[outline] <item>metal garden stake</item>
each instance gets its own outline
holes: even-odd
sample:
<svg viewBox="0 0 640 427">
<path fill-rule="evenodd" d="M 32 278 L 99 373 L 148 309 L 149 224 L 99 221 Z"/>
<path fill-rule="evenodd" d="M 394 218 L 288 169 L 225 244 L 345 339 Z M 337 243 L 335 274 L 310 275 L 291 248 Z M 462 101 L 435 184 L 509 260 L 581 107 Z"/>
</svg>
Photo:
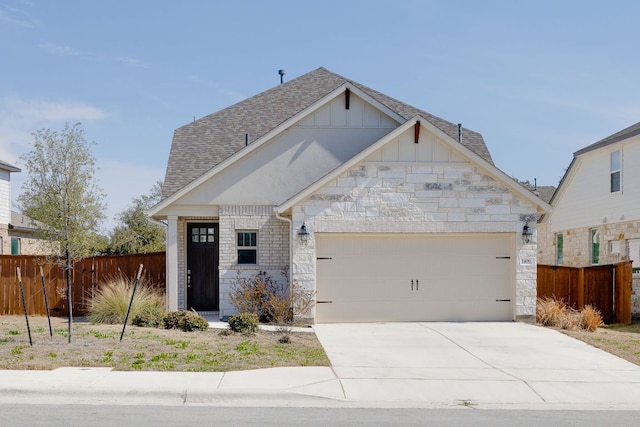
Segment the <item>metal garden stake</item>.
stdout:
<svg viewBox="0 0 640 427">
<path fill-rule="evenodd" d="M 53 336 L 52 330 L 50 313 L 47 294 L 45 284 L 45 279 L 42 266 L 40 266 L 40 270 L 41 280 L 44 298 L 45 305 L 48 319 L 48 323 L 51 337 Z"/>
<path fill-rule="evenodd" d="M 32 347 L 32 340 L 28 317 L 27 310 L 26 302 L 25 299 L 23 286 L 21 278 L 20 267 L 17 267 L 17 273 L 20 290 L 23 308 L 25 316 L 26 324 L 29 338 L 29 342 Z"/>
<path fill-rule="evenodd" d="M 135 294 L 142 272 L 143 268 L 143 264 L 140 264 L 136 277 L 134 281 L 134 284 L 130 301 L 125 319 L 122 331 L 120 338 L 120 341 L 122 341 L 125 331 L 128 320 L 128 319 Z"/>
</svg>

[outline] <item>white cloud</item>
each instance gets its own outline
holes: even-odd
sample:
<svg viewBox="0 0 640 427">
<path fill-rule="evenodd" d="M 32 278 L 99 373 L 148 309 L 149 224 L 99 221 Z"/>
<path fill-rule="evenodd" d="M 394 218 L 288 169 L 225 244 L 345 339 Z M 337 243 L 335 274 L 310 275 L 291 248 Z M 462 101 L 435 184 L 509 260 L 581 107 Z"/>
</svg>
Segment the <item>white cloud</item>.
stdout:
<svg viewBox="0 0 640 427">
<path fill-rule="evenodd" d="M 39 47 L 44 50 L 51 54 L 61 56 L 77 56 L 81 53 L 68 45 L 64 44 L 49 42 L 44 43 L 40 43 Z"/>
<path fill-rule="evenodd" d="M 0 21 L 25 28 L 35 28 L 40 25 L 40 21 L 26 10 L 22 8 L 0 5 Z M 33 6 L 33 4 L 26 2 L 22 3 L 28 6 Z"/>
<path fill-rule="evenodd" d="M 108 117 L 107 113 L 100 109 L 81 102 L 61 102 L 37 99 L 26 100 L 18 97 L 5 97 L 2 101 L 0 109 L 3 113 L 18 119 L 21 122 L 47 122 L 82 121 L 86 120 L 90 121 L 102 119 Z"/>
</svg>

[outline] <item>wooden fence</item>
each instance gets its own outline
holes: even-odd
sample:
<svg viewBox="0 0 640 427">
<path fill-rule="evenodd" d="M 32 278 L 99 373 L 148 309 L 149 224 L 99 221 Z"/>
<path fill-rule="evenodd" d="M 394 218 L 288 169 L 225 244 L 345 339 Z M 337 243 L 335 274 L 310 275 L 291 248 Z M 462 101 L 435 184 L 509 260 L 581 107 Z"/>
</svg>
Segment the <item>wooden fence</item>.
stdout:
<svg viewBox="0 0 640 427">
<path fill-rule="evenodd" d="M 624 262 L 613 265 L 582 267 L 575 267 L 544 265 L 537 265 L 537 294 L 539 298 L 550 297 L 561 299 L 571 307 L 578 310 L 587 305 L 592 305 L 600 311 L 605 323 L 631 323 L 631 305 L 632 271 L 631 262 Z"/>
<path fill-rule="evenodd" d="M 42 266 L 47 297 L 51 314 L 55 316 L 68 316 L 68 310 L 66 294 L 67 290 L 64 269 L 59 265 L 39 256 L 27 256 L 1 255 L 0 260 L 0 315 L 10 315 L 23 314 L 23 309 L 17 275 L 17 267 L 20 268 L 28 315 L 46 315 L 46 310 L 40 268 Z M 87 309 L 96 290 L 106 279 L 121 274 L 133 279 L 140 264 L 144 264 L 143 279 L 164 292 L 165 282 L 165 252 L 116 256 L 102 256 L 82 259 L 73 265 L 72 276 L 73 315 L 82 316 L 87 314 Z"/>
</svg>

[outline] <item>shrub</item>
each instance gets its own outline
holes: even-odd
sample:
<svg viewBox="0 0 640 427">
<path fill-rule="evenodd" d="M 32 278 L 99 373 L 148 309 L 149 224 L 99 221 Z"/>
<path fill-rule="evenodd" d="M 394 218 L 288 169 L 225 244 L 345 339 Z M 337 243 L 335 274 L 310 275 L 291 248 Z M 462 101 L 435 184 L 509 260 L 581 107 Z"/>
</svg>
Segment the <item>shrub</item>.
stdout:
<svg viewBox="0 0 640 427">
<path fill-rule="evenodd" d="M 233 286 L 229 296 L 231 304 L 236 308 L 239 313 L 255 313 L 262 323 L 275 323 L 281 325 L 291 325 L 295 320 L 296 316 L 305 316 L 314 304 L 314 293 L 303 288 L 295 282 L 289 285 L 287 271 L 283 271 L 285 283 L 279 285 L 265 272 L 261 272 L 250 278 L 243 278 L 239 276 Z"/>
<path fill-rule="evenodd" d="M 246 333 L 253 334 L 258 330 L 259 322 L 258 316 L 254 313 L 242 313 L 230 316 L 228 320 L 229 327 L 232 331 L 242 333 Z"/>
<path fill-rule="evenodd" d="M 536 311 L 536 321 L 544 326 L 557 326 L 561 323 L 563 323 L 563 319 L 567 314 L 568 308 L 562 300 L 558 300 L 548 297 L 537 300 Z"/>
<path fill-rule="evenodd" d="M 132 320 L 132 324 L 136 326 L 143 327 L 154 327 L 156 328 L 164 326 L 164 318 L 166 311 L 163 306 L 162 308 L 153 308 L 149 310 L 146 310 L 135 315 Z"/>
<path fill-rule="evenodd" d="M 206 319 L 191 311 L 184 310 L 180 311 L 175 311 L 167 312 L 163 321 L 165 329 L 179 329 L 183 331 L 188 332 L 199 330 L 207 330 L 209 326 L 208 322 Z"/>
<path fill-rule="evenodd" d="M 261 322 L 267 323 L 271 321 L 273 317 L 268 306 L 268 300 L 278 292 L 277 285 L 266 272 L 261 271 L 251 278 L 245 278 L 238 276 L 229 295 L 230 302 L 236 309 L 240 313 L 251 313 L 256 314 Z"/>
<path fill-rule="evenodd" d="M 536 321 L 544 326 L 557 327 L 563 329 L 570 329 L 581 328 L 593 332 L 603 324 L 600 312 L 588 304 L 581 311 L 577 311 L 569 307 L 561 300 L 557 300 L 553 298 L 546 297 L 537 300 L 536 313 Z"/>
<path fill-rule="evenodd" d="M 599 311 L 592 306 L 588 305 L 581 310 L 580 315 L 580 327 L 588 331 L 593 332 L 599 327 L 603 325 L 603 322 L 600 311 Z"/>
<path fill-rule="evenodd" d="M 88 315 L 88 320 L 93 323 L 103 323 L 110 324 L 123 323 L 125 319 L 131 298 L 133 287 L 133 280 L 128 279 L 125 275 L 121 274 L 102 282 L 89 304 Z M 143 280 L 141 280 L 138 284 L 131 308 L 128 322 L 132 322 L 133 318 L 144 313 L 160 312 L 164 314 L 165 308 L 165 300 L 163 295 Z"/>
</svg>

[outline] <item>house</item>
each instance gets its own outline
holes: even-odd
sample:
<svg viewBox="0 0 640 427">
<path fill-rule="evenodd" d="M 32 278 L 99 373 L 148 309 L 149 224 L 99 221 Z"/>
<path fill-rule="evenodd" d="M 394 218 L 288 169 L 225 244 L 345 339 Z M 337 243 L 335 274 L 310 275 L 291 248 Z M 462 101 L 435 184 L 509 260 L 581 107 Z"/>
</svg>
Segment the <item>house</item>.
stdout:
<svg viewBox="0 0 640 427">
<path fill-rule="evenodd" d="M 305 316 L 316 322 L 440 320 L 530 320 L 534 317 L 536 294 L 536 242 L 526 230 L 535 232 L 536 216 L 550 210 L 550 206 L 495 167 L 481 134 L 439 118 L 323 68 L 317 69 L 175 130 L 163 188 L 163 200 L 149 211 L 152 217 L 167 221 L 167 291 L 169 308 L 218 312 L 221 319 L 234 312 L 227 295 L 239 277 L 248 277 L 263 271 L 284 283 L 288 279 L 315 293 L 317 305 Z"/>
<path fill-rule="evenodd" d="M 31 225 L 33 221 L 19 213 L 11 210 L 11 185 L 10 174 L 20 172 L 22 170 L 4 161 L 0 160 L 0 255 L 18 255 L 22 254 L 27 255 L 37 255 L 47 253 L 46 247 L 36 235 L 36 229 Z"/>
<path fill-rule="evenodd" d="M 633 267 L 638 267 L 640 262 L 640 172 L 636 165 L 640 164 L 640 122 L 618 132 L 575 152 L 572 160 L 550 202 L 554 211 L 544 216 L 538 226 L 538 260 L 541 264 L 576 266 L 605 265 L 627 260 L 634 261 Z M 632 312 L 636 315 L 640 314 L 640 278 L 635 278 L 632 300 Z"/>
</svg>

